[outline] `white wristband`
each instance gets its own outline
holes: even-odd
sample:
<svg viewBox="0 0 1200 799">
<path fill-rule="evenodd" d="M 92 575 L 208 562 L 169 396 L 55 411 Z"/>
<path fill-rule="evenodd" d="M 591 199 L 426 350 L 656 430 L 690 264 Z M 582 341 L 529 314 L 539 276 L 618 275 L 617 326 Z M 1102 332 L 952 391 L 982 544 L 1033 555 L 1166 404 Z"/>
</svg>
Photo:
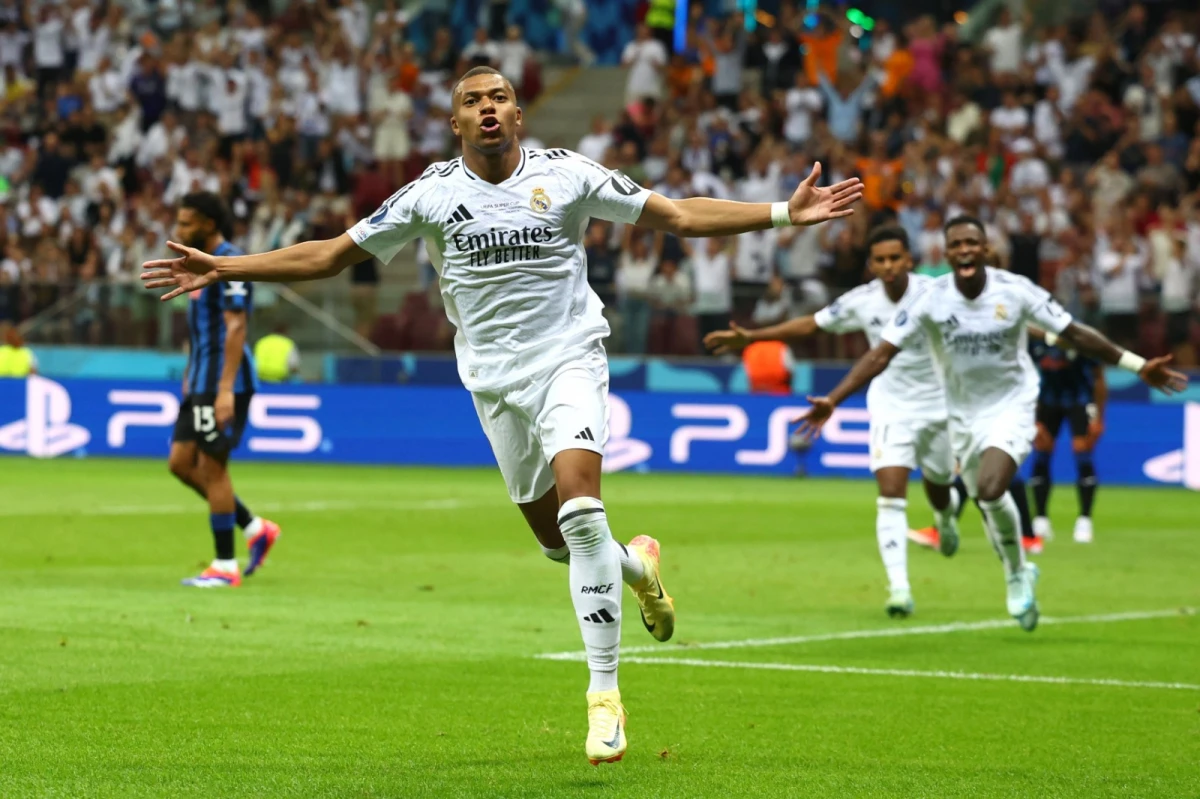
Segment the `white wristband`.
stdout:
<svg viewBox="0 0 1200 799">
<path fill-rule="evenodd" d="M 1134 373 L 1139 374 L 1146 364 L 1148 360 L 1126 349 L 1121 355 L 1117 365 L 1122 368 Z"/>
<path fill-rule="evenodd" d="M 772 203 L 771 208 L 771 218 L 772 226 L 776 228 L 792 226 L 787 202 L 781 202 Z"/>
</svg>

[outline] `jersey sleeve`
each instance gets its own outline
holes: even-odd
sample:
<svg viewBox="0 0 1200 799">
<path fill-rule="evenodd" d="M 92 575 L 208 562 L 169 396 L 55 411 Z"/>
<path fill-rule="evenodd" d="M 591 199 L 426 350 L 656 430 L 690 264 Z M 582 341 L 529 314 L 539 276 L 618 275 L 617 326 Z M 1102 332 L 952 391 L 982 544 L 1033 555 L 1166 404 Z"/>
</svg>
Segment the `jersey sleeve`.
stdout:
<svg viewBox="0 0 1200 799">
<path fill-rule="evenodd" d="M 814 320 L 818 327 L 825 331 L 835 333 L 847 333 L 860 331 L 863 327 L 854 298 L 847 294 L 837 299 L 832 303 L 816 312 Z"/>
<path fill-rule="evenodd" d="M 244 281 L 232 281 L 219 284 L 221 295 L 221 309 L 225 311 L 246 312 L 250 301 L 251 283 Z"/>
<path fill-rule="evenodd" d="M 925 334 L 933 291 L 925 290 L 904 303 L 881 332 L 881 339 L 901 349 L 908 347 L 920 336 Z"/>
<path fill-rule="evenodd" d="M 1048 291 L 1025 279 L 1022 286 L 1024 309 L 1024 314 L 1027 320 L 1052 333 L 1059 334 L 1073 322 L 1073 318 Z"/>
<path fill-rule="evenodd" d="M 417 199 L 423 193 L 416 190 L 419 179 L 402 188 L 388 199 L 369 217 L 362 219 L 349 230 L 348 234 L 358 246 L 386 264 L 409 242 L 420 235 L 423 222 L 417 207 Z"/>
<path fill-rule="evenodd" d="M 610 170 L 586 157 L 576 154 L 573 163 L 581 172 L 583 184 L 580 206 L 588 216 L 614 222 L 636 223 L 646 202 L 652 193 L 621 173 Z"/>
</svg>

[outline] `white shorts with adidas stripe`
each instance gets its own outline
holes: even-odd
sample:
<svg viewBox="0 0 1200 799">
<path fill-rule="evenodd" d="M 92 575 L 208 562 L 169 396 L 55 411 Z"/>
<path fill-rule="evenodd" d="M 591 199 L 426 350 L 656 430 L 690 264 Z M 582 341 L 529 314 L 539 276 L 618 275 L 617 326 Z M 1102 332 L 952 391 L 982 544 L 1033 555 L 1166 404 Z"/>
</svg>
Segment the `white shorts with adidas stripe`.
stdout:
<svg viewBox="0 0 1200 799">
<path fill-rule="evenodd" d="M 483 429 L 489 440 L 512 500 L 520 505 L 542 498 L 554 485 L 555 479 L 550 464 L 558 453 L 571 449 L 584 449 L 603 454 L 608 437 L 607 410 L 609 377 L 607 357 L 601 341 L 588 344 L 586 349 L 511 386 L 491 391 L 472 392 L 472 396 Z"/>
</svg>

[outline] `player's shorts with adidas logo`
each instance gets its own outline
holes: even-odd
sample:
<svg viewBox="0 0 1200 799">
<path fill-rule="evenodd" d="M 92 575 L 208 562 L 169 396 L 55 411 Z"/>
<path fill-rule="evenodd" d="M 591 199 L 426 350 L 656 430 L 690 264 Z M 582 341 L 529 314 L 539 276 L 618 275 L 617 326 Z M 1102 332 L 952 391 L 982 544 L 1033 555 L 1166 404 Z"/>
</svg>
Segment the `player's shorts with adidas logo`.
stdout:
<svg viewBox="0 0 1200 799">
<path fill-rule="evenodd" d="M 607 410 L 609 379 L 607 357 L 602 344 L 597 340 L 580 354 L 507 387 L 471 393 L 479 419 L 491 445 L 512 501 L 521 504 L 539 499 L 556 484 L 551 464 L 556 454 L 569 449 L 583 449 L 603 454 L 608 437 Z"/>
<path fill-rule="evenodd" d="M 173 441 L 183 443 L 195 442 L 200 450 L 217 457 L 224 457 L 238 447 L 247 423 L 252 393 L 235 394 L 233 419 L 223 430 L 217 427 L 215 411 L 215 394 L 189 394 L 183 399 L 173 433 Z"/>
</svg>

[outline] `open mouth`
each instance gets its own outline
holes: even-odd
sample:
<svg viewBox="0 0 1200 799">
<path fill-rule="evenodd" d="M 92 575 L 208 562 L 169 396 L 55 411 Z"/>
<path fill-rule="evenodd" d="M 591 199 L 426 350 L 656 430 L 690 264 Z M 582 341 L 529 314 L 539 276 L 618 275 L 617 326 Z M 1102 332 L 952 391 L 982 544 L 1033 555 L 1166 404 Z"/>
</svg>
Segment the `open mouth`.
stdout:
<svg viewBox="0 0 1200 799">
<path fill-rule="evenodd" d="M 493 117 L 486 117 L 481 123 L 481 131 L 485 134 L 494 134 L 500 132 L 500 124 L 497 118 Z"/>
<path fill-rule="evenodd" d="M 968 261 L 955 264 L 954 268 L 957 274 L 964 278 L 971 278 L 977 273 L 978 269 L 974 261 Z"/>
</svg>

